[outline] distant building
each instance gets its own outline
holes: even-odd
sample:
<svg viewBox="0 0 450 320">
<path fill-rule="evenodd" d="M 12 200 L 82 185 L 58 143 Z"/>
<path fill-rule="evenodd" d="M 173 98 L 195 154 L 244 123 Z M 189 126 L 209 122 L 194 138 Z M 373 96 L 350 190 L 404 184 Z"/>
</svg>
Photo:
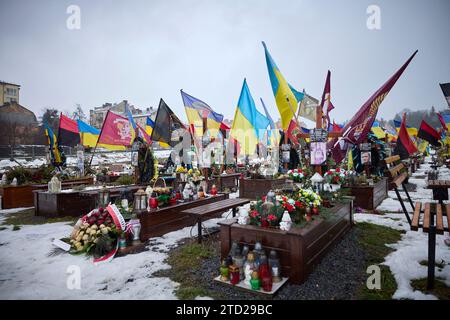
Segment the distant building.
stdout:
<svg viewBox="0 0 450 320">
<path fill-rule="evenodd" d="M 146 108 L 146 110 L 144 111 L 130 104 L 129 104 L 127 100 L 123 100 L 122 102 L 118 103 L 105 103 L 100 107 L 96 107 L 90 111 L 89 119 L 90 125 L 100 129 L 102 126 L 105 118 L 108 111 L 111 111 L 117 114 L 121 115 L 125 115 L 125 109 L 127 105 L 134 118 L 137 124 L 145 128 L 146 120 L 147 116 L 151 117 L 154 120 L 156 114 L 156 110 L 152 107 Z"/>
<path fill-rule="evenodd" d="M 41 142 L 46 142 L 43 139 L 42 130 L 38 125 L 37 119 L 34 113 L 28 109 L 14 101 L 12 102 L 8 102 L 0 106 L 0 145 L 8 145 L 12 146 L 20 144 L 37 144 Z"/>
<path fill-rule="evenodd" d="M 6 103 L 14 102 L 19 103 L 19 97 L 20 85 L 0 81 L 0 106 L 4 105 Z"/>
</svg>

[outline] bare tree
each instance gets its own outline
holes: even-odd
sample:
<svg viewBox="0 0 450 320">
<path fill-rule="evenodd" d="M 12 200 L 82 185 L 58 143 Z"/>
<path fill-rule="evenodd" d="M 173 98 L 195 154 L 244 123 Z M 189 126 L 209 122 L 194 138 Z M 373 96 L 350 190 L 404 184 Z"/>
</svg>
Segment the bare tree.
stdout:
<svg viewBox="0 0 450 320">
<path fill-rule="evenodd" d="M 87 118 L 80 104 L 76 104 L 76 108 L 75 110 L 72 114 L 72 119 L 77 120 L 86 121 Z"/>
</svg>

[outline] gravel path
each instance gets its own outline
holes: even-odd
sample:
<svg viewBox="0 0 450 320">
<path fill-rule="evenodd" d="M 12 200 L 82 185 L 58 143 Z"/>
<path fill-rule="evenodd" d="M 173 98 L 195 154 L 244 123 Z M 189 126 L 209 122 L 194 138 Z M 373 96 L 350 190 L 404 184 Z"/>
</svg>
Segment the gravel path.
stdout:
<svg viewBox="0 0 450 320">
<path fill-rule="evenodd" d="M 328 300 L 335 299 L 353 299 L 358 289 L 368 276 L 364 273 L 365 261 L 364 253 L 358 244 L 356 233 L 360 231 L 354 228 L 332 249 L 327 254 L 309 277 L 306 282 L 301 285 L 287 284 L 275 295 L 274 299 L 288 300 L 291 299 L 324 299 Z M 264 295 L 253 294 L 218 283 L 213 282 L 212 278 L 218 275 L 218 271 L 220 266 L 219 250 L 219 241 L 210 239 L 216 248 L 217 254 L 212 258 L 204 260 L 200 269 L 195 272 L 195 277 L 200 283 L 207 284 L 204 288 L 218 296 L 216 298 L 237 300 L 242 299 L 265 299 Z"/>
</svg>

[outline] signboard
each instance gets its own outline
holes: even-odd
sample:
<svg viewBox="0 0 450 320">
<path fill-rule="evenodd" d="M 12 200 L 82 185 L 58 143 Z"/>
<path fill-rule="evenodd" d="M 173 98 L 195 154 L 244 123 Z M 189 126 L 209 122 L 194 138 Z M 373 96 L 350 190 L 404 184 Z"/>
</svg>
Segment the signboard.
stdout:
<svg viewBox="0 0 450 320">
<path fill-rule="evenodd" d="M 327 142 L 328 138 L 328 131 L 324 129 L 319 128 L 317 129 L 312 129 L 310 132 L 310 138 L 311 142 Z"/>
<path fill-rule="evenodd" d="M 85 175 L 84 168 L 84 150 L 83 146 L 79 145 L 77 147 L 77 166 L 80 172 L 80 177 L 82 177 Z"/>
</svg>

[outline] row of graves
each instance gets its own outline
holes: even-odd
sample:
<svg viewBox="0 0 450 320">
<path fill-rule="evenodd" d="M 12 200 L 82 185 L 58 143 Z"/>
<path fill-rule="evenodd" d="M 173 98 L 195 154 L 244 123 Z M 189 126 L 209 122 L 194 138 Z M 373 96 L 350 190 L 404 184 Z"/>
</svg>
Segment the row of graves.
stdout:
<svg viewBox="0 0 450 320">
<path fill-rule="evenodd" d="M 131 153 L 132 174 L 126 175 L 132 183 L 125 184 L 117 180 L 114 185 L 100 173 L 74 179 L 62 179 L 55 174 L 46 184 L 18 183 L 19 178 L 7 172 L 3 177 L 1 191 L 5 207 L 34 206 L 36 215 L 48 217 L 75 216 L 79 218 L 71 234 L 66 238 L 55 241 L 56 245 L 72 254 L 90 254 L 96 263 L 111 261 L 115 256 L 141 252 L 151 238 L 161 236 L 175 230 L 198 225 L 197 241 L 202 242 L 202 222 L 208 219 L 220 217 L 227 211 L 232 215 L 219 223 L 221 264 L 214 280 L 238 288 L 272 295 L 286 282 L 302 284 L 321 260 L 353 226 L 353 213 L 357 210 L 373 211 L 387 196 L 388 190 L 404 185 L 409 172 L 414 172 L 423 161 L 423 154 L 409 150 L 406 157 L 397 155 L 402 140 L 392 143 L 388 138 L 380 139 L 370 133 L 378 107 L 412 59 L 415 53 L 361 108 L 342 130 L 329 132 L 323 104 L 315 106 L 316 128 L 305 133 L 300 129 L 299 122 L 292 109 L 298 131 L 281 132 L 279 148 L 272 147 L 264 158 L 239 158 L 235 142 L 235 161 L 231 164 L 198 167 L 194 164 L 186 164 L 171 156 L 164 165 L 155 159 L 151 145 L 140 138 L 137 130 Z M 161 99 L 151 138 L 152 141 L 164 142 L 172 146 L 171 125 L 181 122 Z M 203 133 L 207 128 L 209 119 L 203 111 Z M 157 120 L 164 113 L 165 121 Z"/>
</svg>

